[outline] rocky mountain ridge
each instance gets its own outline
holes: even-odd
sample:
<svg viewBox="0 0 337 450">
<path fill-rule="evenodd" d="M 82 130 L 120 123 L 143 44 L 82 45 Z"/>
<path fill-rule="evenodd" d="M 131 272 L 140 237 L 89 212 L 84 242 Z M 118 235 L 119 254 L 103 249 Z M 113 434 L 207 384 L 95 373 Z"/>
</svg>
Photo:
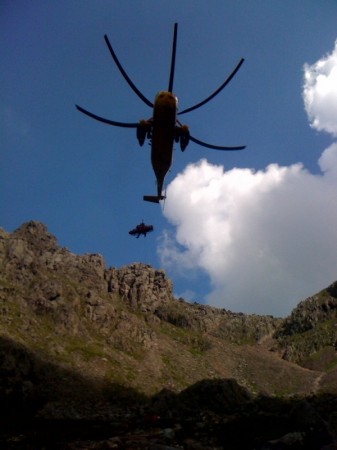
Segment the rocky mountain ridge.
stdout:
<svg viewBox="0 0 337 450">
<path fill-rule="evenodd" d="M 260 396 L 290 398 L 294 396 L 337 395 L 337 311 L 336 284 L 300 303 L 287 319 L 235 313 L 205 305 L 193 304 L 174 298 L 172 284 L 163 271 L 138 263 L 119 268 L 107 268 L 102 256 L 96 254 L 76 255 L 58 246 L 56 238 L 41 223 L 32 221 L 24 224 L 12 233 L 0 229 L 0 405 L 0 413 L 20 410 L 36 417 L 50 420 L 114 418 L 117 405 L 142 402 L 151 397 L 157 411 L 194 409 L 191 405 L 206 402 L 208 411 L 217 407 L 209 405 L 209 395 L 233 398 L 232 407 L 235 402 L 245 404 Z M 218 407 L 221 413 L 225 403 L 224 399 Z"/>
</svg>

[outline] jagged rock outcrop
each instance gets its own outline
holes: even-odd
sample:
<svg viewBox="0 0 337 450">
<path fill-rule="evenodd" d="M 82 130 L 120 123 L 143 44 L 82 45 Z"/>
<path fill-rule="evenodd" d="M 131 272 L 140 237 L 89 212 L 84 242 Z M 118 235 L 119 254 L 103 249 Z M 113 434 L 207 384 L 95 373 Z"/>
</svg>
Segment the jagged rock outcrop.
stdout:
<svg viewBox="0 0 337 450">
<path fill-rule="evenodd" d="M 302 333 L 312 329 L 320 322 L 323 322 L 337 318 L 337 282 L 335 282 L 328 287 L 317 294 L 299 303 L 288 318 L 285 319 L 282 326 L 277 333 L 278 336 L 289 336 L 298 333 Z"/>
<path fill-rule="evenodd" d="M 122 299 L 126 301 L 131 308 L 135 309 L 139 308 L 144 312 L 152 312 L 160 305 L 171 302 L 173 298 L 172 291 L 172 283 L 165 275 L 164 270 L 154 270 L 151 266 L 137 263 L 126 266 L 119 269 L 115 269 L 111 268 L 105 272 L 105 278 L 108 284 L 108 292 L 119 295 Z"/>
<path fill-rule="evenodd" d="M 23 225 L 11 234 L 2 231 L 0 236 L 1 278 L 2 283 L 1 295 L 4 300 L 9 293 L 15 294 L 19 302 L 37 314 L 50 314 L 59 326 L 71 330 L 74 335 L 83 330 L 79 319 L 82 314 L 101 329 L 109 329 L 118 315 L 112 301 L 107 301 L 107 293 L 114 294 L 132 308 L 151 309 L 155 308 L 158 303 L 167 302 L 173 299 L 172 294 L 172 285 L 163 272 L 142 264 L 135 264 L 119 269 L 106 269 L 103 257 L 97 254 L 76 255 L 63 248 L 58 247 L 55 237 L 51 235 L 43 224 L 32 221 Z"/>
<path fill-rule="evenodd" d="M 12 281 L 20 281 L 24 276 L 27 282 L 38 275 L 48 275 L 47 282 L 51 289 L 56 277 L 62 275 L 68 280 L 81 284 L 83 288 L 91 289 L 99 293 L 111 292 L 119 295 L 133 306 L 149 305 L 152 309 L 159 302 L 166 302 L 172 299 L 172 283 L 166 277 L 162 270 L 154 270 L 150 266 L 142 264 L 134 264 L 117 269 L 112 268 L 106 269 L 105 262 L 102 256 L 98 254 L 87 254 L 80 256 L 73 254 L 65 248 L 60 248 L 57 244 L 56 238 L 49 233 L 43 224 L 32 221 L 23 225 L 11 234 L 1 230 L 0 237 L 0 252 L 2 268 L 2 274 Z"/>
<path fill-rule="evenodd" d="M 178 301 L 173 298 L 172 284 L 163 271 L 154 269 L 148 265 L 137 263 L 120 268 L 106 268 L 103 256 L 96 254 L 76 255 L 63 248 L 58 247 L 56 238 L 49 233 L 43 224 L 32 221 L 24 224 L 11 234 L 1 231 L 0 250 L 3 281 L 24 290 L 23 301 L 36 313 L 50 313 L 59 324 L 76 334 L 82 330 L 77 316 L 84 310 L 84 316 L 102 328 L 108 329 L 118 317 L 117 310 L 113 300 L 117 298 L 132 311 L 138 310 L 180 327 L 198 331 L 208 332 L 233 342 L 256 342 L 263 336 L 272 332 L 278 325 L 280 321 L 270 316 L 261 316 L 238 314 L 204 305 L 190 304 L 182 299 Z"/>
<path fill-rule="evenodd" d="M 240 313 L 234 313 L 230 311 L 196 303 L 192 305 L 180 298 L 177 302 L 163 303 L 153 311 L 157 317 L 179 327 L 210 333 L 215 336 L 225 339 L 230 342 L 241 343 L 248 343 L 252 344 L 256 343 L 265 336 L 272 334 L 283 321 L 282 320 L 271 316 L 247 315 Z"/>
<path fill-rule="evenodd" d="M 282 350 L 284 359 L 303 365 L 305 367 L 331 370 L 337 367 L 337 281 L 325 289 L 313 296 L 299 303 L 288 318 L 286 318 L 280 328 L 276 331 L 274 336 L 278 342 L 278 347 Z"/>
</svg>

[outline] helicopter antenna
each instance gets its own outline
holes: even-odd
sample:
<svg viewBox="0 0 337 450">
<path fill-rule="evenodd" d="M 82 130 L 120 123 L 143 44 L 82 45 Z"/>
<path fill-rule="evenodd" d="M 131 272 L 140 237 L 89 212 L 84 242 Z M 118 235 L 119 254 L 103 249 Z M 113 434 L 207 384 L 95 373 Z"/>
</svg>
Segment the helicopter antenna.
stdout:
<svg viewBox="0 0 337 450">
<path fill-rule="evenodd" d="M 154 107 L 153 103 L 148 100 L 139 90 L 134 84 L 129 77 L 123 68 L 118 59 L 111 45 L 107 36 L 108 35 L 104 35 L 104 38 L 109 50 L 112 57 L 114 61 L 121 73 L 124 78 L 127 82 L 131 88 L 142 101 L 146 104 L 152 108 Z"/>
<path fill-rule="evenodd" d="M 202 106 L 209 101 L 215 97 L 231 80 L 235 75 L 245 60 L 242 58 L 232 72 L 216 91 L 214 91 L 211 95 L 201 102 L 197 104 L 178 113 L 178 115 L 180 115 L 189 112 L 198 108 Z"/>
<path fill-rule="evenodd" d="M 170 74 L 168 90 L 171 94 L 172 92 L 174 79 L 175 61 L 176 54 L 177 36 L 177 31 L 178 25 L 176 22 L 174 25 L 174 32 L 172 48 L 171 65 L 170 70 Z"/>
</svg>

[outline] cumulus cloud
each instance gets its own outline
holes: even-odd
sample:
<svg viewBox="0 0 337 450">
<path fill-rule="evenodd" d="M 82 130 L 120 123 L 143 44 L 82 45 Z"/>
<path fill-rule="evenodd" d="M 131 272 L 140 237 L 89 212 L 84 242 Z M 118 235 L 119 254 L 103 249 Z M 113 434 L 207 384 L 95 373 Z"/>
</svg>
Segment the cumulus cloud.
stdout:
<svg viewBox="0 0 337 450">
<path fill-rule="evenodd" d="M 194 267 L 202 268 L 209 274 L 213 288 L 207 299 L 207 303 L 237 311 L 265 314 L 282 315 L 289 313 L 295 301 L 313 293 L 318 286 L 324 287 L 336 277 L 337 231 L 337 210 L 336 181 L 330 177 L 332 171 L 337 171 L 337 145 L 335 144 L 324 152 L 320 160 L 321 168 L 325 171 L 323 175 L 313 175 L 307 172 L 300 163 L 285 168 L 273 163 L 263 171 L 254 171 L 250 169 L 233 169 L 225 172 L 223 167 L 213 165 L 204 160 L 188 166 L 167 188 L 168 198 L 164 212 L 168 220 L 177 227 L 175 241 L 166 237 L 160 250 L 164 266 L 173 266 L 185 271 Z M 189 192 L 185 186 L 194 186 Z"/>
<path fill-rule="evenodd" d="M 333 144 L 322 153 L 318 163 L 322 173 L 312 174 L 300 163 L 284 167 L 277 164 L 271 164 L 263 170 L 235 168 L 225 171 L 224 167 L 211 164 L 205 160 L 189 165 L 168 186 L 164 215 L 175 227 L 175 235 L 166 234 L 158 250 L 164 267 L 172 267 L 181 272 L 196 269 L 205 271 L 210 277 L 212 290 L 205 300 L 212 305 L 246 313 L 269 314 L 276 316 L 286 316 L 299 301 L 323 288 L 336 279 L 337 271 L 337 142 Z M 303 89 L 303 96 L 309 120 L 317 130 L 325 130 L 337 137 L 337 110 L 336 92 L 337 46 L 333 53 L 323 58 L 312 66 L 305 65 L 305 83 Z"/>
<path fill-rule="evenodd" d="M 306 111 L 308 115 L 311 126 L 319 131 L 326 131 L 336 137 L 337 135 L 337 46 L 337 39 L 332 53 L 328 54 L 312 65 L 304 64 L 304 82 L 303 97 Z"/>
</svg>

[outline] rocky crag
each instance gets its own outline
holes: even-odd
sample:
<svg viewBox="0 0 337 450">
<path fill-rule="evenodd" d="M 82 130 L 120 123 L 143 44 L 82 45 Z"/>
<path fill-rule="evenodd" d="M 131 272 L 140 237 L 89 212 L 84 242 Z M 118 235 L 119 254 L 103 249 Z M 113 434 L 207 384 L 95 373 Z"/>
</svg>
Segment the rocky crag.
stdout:
<svg viewBox="0 0 337 450">
<path fill-rule="evenodd" d="M 96 254 L 76 255 L 58 246 L 56 238 L 40 222 L 27 222 L 11 234 L 0 230 L 0 413 L 6 426 L 0 438 L 10 448 L 201 448 L 320 448 L 336 440 L 337 416 L 337 283 L 299 304 L 288 318 L 281 319 L 268 316 L 246 315 L 174 298 L 171 283 L 163 271 L 138 263 L 119 268 L 106 268 L 103 257 Z"/>
</svg>

